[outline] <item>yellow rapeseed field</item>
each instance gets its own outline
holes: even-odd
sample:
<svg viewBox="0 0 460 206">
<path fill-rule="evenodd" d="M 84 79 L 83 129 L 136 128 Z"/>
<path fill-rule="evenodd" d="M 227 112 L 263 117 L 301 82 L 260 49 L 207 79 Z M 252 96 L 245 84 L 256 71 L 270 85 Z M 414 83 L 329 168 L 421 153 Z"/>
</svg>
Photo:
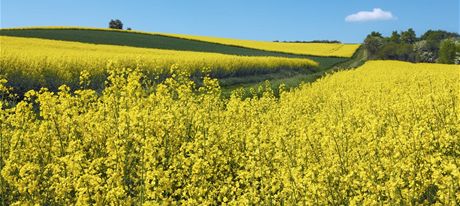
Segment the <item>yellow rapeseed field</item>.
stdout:
<svg viewBox="0 0 460 206">
<path fill-rule="evenodd" d="M 101 45 L 73 42 L 28 38 L 0 36 L 0 75 L 5 75 L 14 86 L 25 88 L 35 88 L 42 86 L 56 88 L 62 84 L 73 85 L 78 84 L 78 77 L 83 70 L 87 71 L 94 80 L 99 79 L 103 82 L 106 65 L 110 62 L 116 67 L 138 67 L 145 72 L 160 74 L 169 73 L 169 68 L 174 64 L 180 64 L 182 69 L 192 73 L 208 72 L 214 77 L 226 77 L 252 75 L 271 72 L 282 69 L 289 69 L 306 70 L 319 65 L 310 59 L 274 57 L 255 57 L 228 55 L 212 53 L 137 48 L 124 46 Z"/>
<path fill-rule="evenodd" d="M 406 63 L 394 61 L 370 61 L 358 69 L 338 72 L 289 92 L 283 92 L 277 99 L 267 86 L 263 96 L 243 99 L 237 90 L 229 100 L 220 98 L 220 89 L 215 79 L 203 78 L 204 86 L 197 88 L 180 67 L 173 66 L 174 75 L 159 84 L 148 86 L 140 69 L 109 68 L 107 86 L 102 94 L 90 89 L 83 89 L 72 92 L 64 85 L 57 94 L 44 89 L 28 92 L 22 101 L 16 103 L 7 96 L 11 88 L 5 86 L 5 80 L 0 81 L 0 199 L 7 205 L 168 205 L 172 204 L 203 205 L 409 205 L 434 203 L 438 205 L 459 205 L 460 201 L 460 75 L 460 67 L 451 65 Z M 79 80 L 84 84 L 89 82 L 85 74 Z"/>
<path fill-rule="evenodd" d="M 272 42 L 265 41 L 245 40 L 234 39 L 228 38 L 210 37 L 189 35 L 177 34 L 164 34 L 162 35 L 170 36 L 187 39 L 203 41 L 222 44 L 226 45 L 239 46 L 243 47 L 263 50 L 268 51 L 281 52 L 294 54 L 309 55 L 321 56 L 340 57 L 352 57 L 355 52 L 359 47 L 359 44 L 350 44 L 328 43 L 294 43 Z"/>
<path fill-rule="evenodd" d="M 147 32 L 127 30 L 119 30 L 99 28 L 81 27 L 68 27 L 52 26 L 50 27 L 34 27 L 14 28 L 10 28 L 14 30 L 23 29 L 68 29 L 91 30 L 111 31 L 144 34 L 153 34 L 174 37 L 186 39 L 202 41 L 243 47 L 268 51 L 280 52 L 294 54 L 309 55 L 331 57 L 352 57 L 356 50 L 359 48 L 360 44 L 348 44 L 326 43 L 291 43 L 273 42 L 265 41 L 245 40 L 226 38 L 212 37 L 191 35 L 162 33 L 154 32 Z M 3 30 L 9 30 L 8 28 Z"/>
</svg>

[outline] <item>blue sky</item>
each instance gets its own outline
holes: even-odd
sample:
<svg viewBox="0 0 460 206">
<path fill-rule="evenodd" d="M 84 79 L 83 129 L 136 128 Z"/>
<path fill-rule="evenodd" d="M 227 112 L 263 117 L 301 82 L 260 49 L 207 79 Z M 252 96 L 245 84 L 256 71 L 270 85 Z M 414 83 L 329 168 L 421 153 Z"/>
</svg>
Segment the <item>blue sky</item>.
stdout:
<svg viewBox="0 0 460 206">
<path fill-rule="evenodd" d="M 308 40 L 321 39 L 338 40 L 349 43 L 361 42 L 366 35 L 372 31 L 378 31 L 384 34 L 388 34 L 394 30 L 404 30 L 413 27 L 418 35 L 429 29 L 440 29 L 459 32 L 459 0 L 313 0 L 309 1 L 293 0 L 274 1 L 270 0 L 165 0 L 141 0 L 135 1 L 121 0 L 1 0 L 1 19 L 0 26 L 4 28 L 28 26 L 74 26 L 107 27 L 109 19 L 116 18 L 122 20 L 126 27 L 131 27 L 136 30 L 200 35 L 262 40 Z"/>
</svg>

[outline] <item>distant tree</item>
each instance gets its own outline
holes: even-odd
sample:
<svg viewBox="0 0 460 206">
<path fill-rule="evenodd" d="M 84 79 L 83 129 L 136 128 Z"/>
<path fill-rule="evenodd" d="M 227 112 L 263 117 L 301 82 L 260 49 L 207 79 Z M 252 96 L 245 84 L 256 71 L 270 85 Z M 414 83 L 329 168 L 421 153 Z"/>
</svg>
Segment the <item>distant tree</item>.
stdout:
<svg viewBox="0 0 460 206">
<path fill-rule="evenodd" d="M 458 41 L 456 41 L 456 53 L 454 63 L 456 64 L 460 64 L 460 42 Z"/>
<path fill-rule="evenodd" d="M 123 22 L 122 24 L 121 20 L 117 19 L 113 20 L 115 19 L 111 19 L 111 21 L 109 23 L 109 28 L 114 29 L 123 29 Z"/>
<path fill-rule="evenodd" d="M 460 35 L 457 33 L 444 31 L 442 30 L 429 30 L 423 34 L 420 38 L 422 40 L 426 40 L 429 42 L 434 42 L 438 44 L 444 39 L 451 38 L 456 38 L 460 37 Z"/>
<path fill-rule="evenodd" d="M 437 57 L 437 52 L 434 52 L 434 49 L 432 44 L 430 44 L 427 40 L 423 40 L 415 43 L 413 49 L 415 53 L 415 61 L 418 62 L 428 62 L 430 63 L 435 62 L 435 61 Z"/>
<path fill-rule="evenodd" d="M 398 50 L 398 48 L 400 45 L 396 43 L 391 42 L 381 46 L 381 47 L 378 51 L 377 50 L 375 55 L 377 59 L 386 59 L 399 60 L 399 57 L 396 51 Z"/>
<path fill-rule="evenodd" d="M 311 41 L 304 41 L 307 43 L 326 43 L 339 44 L 342 42 L 338 40 L 313 40 Z"/>
<path fill-rule="evenodd" d="M 379 59 L 402 60 L 400 61 L 415 61 L 413 50 L 413 46 L 409 44 L 401 43 L 397 43 L 389 42 L 391 43 L 384 44 L 379 51 L 377 51 L 376 57 Z"/>
<path fill-rule="evenodd" d="M 415 31 L 412 28 L 408 29 L 408 30 L 401 33 L 401 42 L 409 44 L 411 44 L 415 43 L 417 39 L 416 36 Z"/>
<path fill-rule="evenodd" d="M 396 43 L 400 43 L 401 39 L 401 35 L 396 31 L 393 31 L 391 37 L 390 36 L 390 41 Z"/>
<path fill-rule="evenodd" d="M 382 36 L 380 35 L 374 35 L 370 34 L 372 35 L 368 35 L 364 42 L 364 46 L 367 50 L 369 54 L 369 58 L 372 59 L 376 57 L 377 53 L 381 48 L 384 44 L 384 40 Z"/>
<path fill-rule="evenodd" d="M 413 45 L 409 44 L 407 44 L 401 43 L 396 51 L 396 52 L 398 56 L 398 60 L 406 61 L 415 62 L 415 54 L 413 51 Z"/>
<path fill-rule="evenodd" d="M 129 26 L 127 29 L 128 30 L 132 30 Z"/>
<path fill-rule="evenodd" d="M 365 38 L 374 37 L 383 38 L 382 34 L 378 32 L 374 31 L 373 31 Z"/>
<path fill-rule="evenodd" d="M 454 40 L 450 39 L 447 39 L 442 41 L 440 46 L 439 53 L 438 63 L 451 64 L 455 63 L 457 46 L 456 45 Z"/>
</svg>

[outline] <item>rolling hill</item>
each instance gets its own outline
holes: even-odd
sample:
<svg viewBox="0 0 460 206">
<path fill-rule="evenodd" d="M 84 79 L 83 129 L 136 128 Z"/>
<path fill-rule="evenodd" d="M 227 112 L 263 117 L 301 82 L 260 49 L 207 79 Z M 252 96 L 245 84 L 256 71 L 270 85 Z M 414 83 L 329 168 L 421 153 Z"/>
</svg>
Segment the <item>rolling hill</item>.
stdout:
<svg viewBox="0 0 460 206">
<path fill-rule="evenodd" d="M 245 73 L 247 75 L 234 75 L 222 74 L 218 75 L 220 83 L 223 87 L 223 91 L 228 94 L 236 88 L 242 87 L 249 88 L 256 88 L 265 80 L 271 81 L 275 90 L 282 84 L 286 84 L 288 88 L 296 86 L 305 81 L 312 81 L 321 76 L 326 72 L 331 70 L 334 66 L 343 64 L 355 58 L 348 56 L 350 52 L 355 52 L 358 45 L 338 44 L 294 43 L 284 43 L 253 41 L 221 38 L 159 33 L 151 33 L 136 31 L 131 31 L 95 28 L 71 27 L 33 27 L 29 28 L 22 28 L 0 29 L 0 36 L 21 37 L 29 39 L 34 38 L 100 45 L 124 46 L 126 50 L 118 48 L 114 54 L 118 59 L 125 53 L 132 57 L 131 53 L 139 53 L 133 48 L 146 49 L 153 49 L 167 51 L 171 54 L 178 51 L 189 52 L 198 52 L 204 58 L 211 57 L 202 54 L 221 54 L 251 58 L 259 57 L 257 65 L 262 65 L 262 57 L 298 59 L 310 59 L 320 64 L 314 70 L 294 69 L 290 66 L 282 68 L 265 70 L 270 72 Z M 106 54 L 104 59 L 108 59 L 110 54 L 103 49 Z M 64 81 L 58 81 L 52 84 L 57 86 Z M 238 73 L 242 73 L 246 68 L 240 68 Z M 71 76 L 78 76 L 78 69 Z M 5 48 L 8 42 L 1 42 Z M 170 57 L 180 60 L 180 56 Z M 63 79 L 52 75 L 54 79 Z M 340 52 L 343 57 L 337 57 Z M 207 66 L 207 62 L 200 65 Z M 242 66 L 250 68 L 254 66 Z M 306 55 L 308 54 L 319 54 L 317 55 Z M 46 45 L 41 48 L 48 48 Z M 26 50 L 28 45 L 24 45 Z M 51 46 L 56 50 L 56 46 Z M 77 84 L 74 80 L 72 84 Z M 76 53 L 84 51 L 80 50 Z M 15 75 L 18 77 L 23 75 Z M 281 65 L 288 65 L 283 63 Z"/>
<path fill-rule="evenodd" d="M 251 56 L 270 56 L 296 58 L 307 58 L 315 61 L 319 63 L 321 69 L 326 68 L 330 68 L 331 66 L 344 61 L 351 56 L 343 57 L 338 57 L 333 55 L 334 49 L 338 49 L 344 47 L 349 47 L 348 45 L 322 44 L 325 47 L 330 47 L 329 50 L 321 50 L 322 54 L 314 51 L 319 49 L 318 44 L 301 44 L 305 46 L 303 54 L 299 54 L 295 52 L 288 52 L 290 47 L 293 47 L 292 51 L 298 50 L 297 44 L 292 43 L 257 42 L 264 45 L 259 49 L 255 46 L 244 47 L 250 42 L 256 42 L 258 41 L 249 41 L 233 39 L 233 43 L 229 39 L 209 37 L 201 37 L 186 35 L 155 33 L 107 29 L 71 27 L 32 27 L 30 28 L 23 28 L 1 29 L 0 35 L 6 36 L 27 37 L 80 42 L 84 43 L 101 44 L 116 45 L 136 47 L 175 50 L 192 51 L 218 53 L 234 55 Z M 276 49 L 272 51 L 264 50 L 268 45 L 274 45 L 283 44 L 284 51 L 277 51 Z M 308 53 L 317 54 L 322 55 L 308 55 Z M 316 46 L 310 48 L 308 45 Z M 241 45 L 236 45 L 241 41 Z M 353 45 L 352 49 L 356 50 Z"/>
<path fill-rule="evenodd" d="M 194 78 L 200 79 L 203 73 L 208 73 L 210 77 L 222 79 L 231 77 L 244 79 L 249 76 L 253 76 L 283 72 L 309 73 L 314 72 L 318 64 L 310 59 L 263 56 L 243 56 L 204 52 L 198 52 L 144 48 L 110 45 L 93 44 L 65 41 L 18 37 L 0 36 L 0 42 L 2 42 L 2 48 L 0 52 L 0 74 L 8 78 L 10 85 L 25 92 L 31 89 L 37 89 L 44 87 L 55 90 L 64 83 L 74 89 L 78 87 L 80 74 L 84 71 L 88 72 L 93 82 L 93 88 L 103 88 L 107 75 L 107 70 L 112 67 L 136 69 L 154 76 L 164 77 L 175 72 L 170 70 L 177 66 L 181 68 L 181 72 L 187 73 Z"/>
</svg>

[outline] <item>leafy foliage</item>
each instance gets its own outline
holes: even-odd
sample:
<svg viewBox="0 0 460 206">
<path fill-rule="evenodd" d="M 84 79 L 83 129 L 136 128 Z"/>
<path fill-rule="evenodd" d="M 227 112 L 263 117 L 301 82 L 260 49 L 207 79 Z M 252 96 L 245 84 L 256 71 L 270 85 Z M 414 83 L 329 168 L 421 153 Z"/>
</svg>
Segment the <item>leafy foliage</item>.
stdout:
<svg viewBox="0 0 460 206">
<path fill-rule="evenodd" d="M 460 52 L 460 50 L 455 51 L 456 49 L 456 42 L 459 42 L 459 36 L 457 33 L 453 33 L 440 30 L 437 31 L 429 30 L 418 39 L 413 29 L 409 29 L 400 33 L 394 31 L 390 37 L 383 37 L 379 32 L 373 32 L 367 36 L 364 42 L 364 47 L 368 50 L 370 59 L 397 60 L 416 62 L 428 62 L 433 63 L 435 62 L 455 64 L 456 52 Z M 440 43 L 444 43 L 444 48 L 441 55 L 440 47 L 443 45 Z"/>
<path fill-rule="evenodd" d="M 439 57 L 438 62 L 440 63 L 451 64 L 455 63 L 455 60 L 457 53 L 460 53 L 460 51 L 459 47 L 460 43 L 455 44 L 457 43 L 456 42 L 450 39 L 447 39 L 442 41 L 440 46 L 439 53 Z"/>
<path fill-rule="evenodd" d="M 435 62 L 436 60 L 436 56 L 437 56 L 435 52 L 436 48 L 435 45 L 426 40 L 422 40 L 420 41 L 419 41 L 414 44 L 415 60 L 417 62 Z"/>
<path fill-rule="evenodd" d="M 420 38 L 421 40 L 425 40 L 430 42 L 434 42 L 438 44 L 443 40 L 445 39 L 454 38 L 459 38 L 460 36 L 458 33 L 451 32 L 447 32 L 442 30 L 429 30 L 423 34 Z"/>
<path fill-rule="evenodd" d="M 414 44 L 417 40 L 417 38 L 415 32 L 412 28 L 410 28 L 406 31 L 401 32 L 401 34 L 400 38 L 402 43 L 409 44 Z"/>
</svg>

